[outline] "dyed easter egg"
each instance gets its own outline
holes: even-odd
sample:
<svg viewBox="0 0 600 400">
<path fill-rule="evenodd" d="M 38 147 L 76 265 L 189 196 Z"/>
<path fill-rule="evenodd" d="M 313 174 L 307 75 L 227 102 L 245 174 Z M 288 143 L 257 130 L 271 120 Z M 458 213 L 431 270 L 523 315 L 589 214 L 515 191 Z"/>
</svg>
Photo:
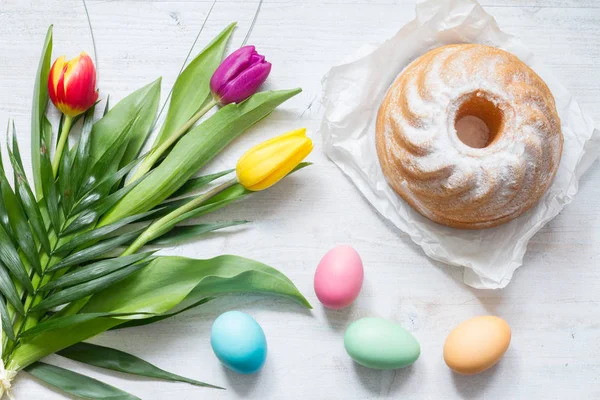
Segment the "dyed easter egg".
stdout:
<svg viewBox="0 0 600 400">
<path fill-rule="evenodd" d="M 222 314 L 214 321 L 211 330 L 211 344 L 213 351 L 216 356 L 224 365 L 232 370 L 241 374 L 251 374 L 257 372 L 263 365 L 265 361 L 267 352 L 267 345 L 265 336 L 263 331 L 259 324 L 249 315 L 245 313 L 237 311 L 230 311 Z"/>
<path fill-rule="evenodd" d="M 326 307 L 333 309 L 339 309 L 350 305 L 357 297 L 361 289 L 364 277 L 363 265 L 359 254 L 351 246 L 339 246 L 330 250 L 321 260 L 316 270 L 314 280 L 314 286 L 315 292 L 320 302 Z"/>
<path fill-rule="evenodd" d="M 344 343 L 346 351 L 353 360 L 366 367 L 375 369 L 386 370 L 402 368 L 412 364 L 420 357 L 420 346 L 414 336 L 399 325 L 381 318 L 364 318 L 352 323 L 345 332 Z"/>
<path fill-rule="evenodd" d="M 468 320 L 458 325 L 448 336 L 444 345 L 443 355 L 446 363 L 452 370 L 460 374 L 471 375 L 487 370 L 499 361 L 509 347 L 511 336 L 511 330 L 507 322 L 496 316 L 480 316 Z"/>
</svg>

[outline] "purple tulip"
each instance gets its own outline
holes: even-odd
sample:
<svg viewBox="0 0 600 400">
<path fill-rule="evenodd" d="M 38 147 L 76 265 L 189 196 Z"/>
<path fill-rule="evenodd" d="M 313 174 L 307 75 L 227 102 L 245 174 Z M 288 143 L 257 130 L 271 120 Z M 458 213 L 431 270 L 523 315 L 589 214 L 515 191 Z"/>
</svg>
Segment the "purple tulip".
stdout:
<svg viewBox="0 0 600 400">
<path fill-rule="evenodd" d="M 257 53 L 254 46 L 244 46 L 232 53 L 222 62 L 213 75 L 210 82 L 210 87 L 214 97 L 222 106 L 231 103 L 238 103 L 243 101 L 255 93 L 268 77 L 271 69 L 271 63 L 265 61 L 265 57 Z"/>
</svg>

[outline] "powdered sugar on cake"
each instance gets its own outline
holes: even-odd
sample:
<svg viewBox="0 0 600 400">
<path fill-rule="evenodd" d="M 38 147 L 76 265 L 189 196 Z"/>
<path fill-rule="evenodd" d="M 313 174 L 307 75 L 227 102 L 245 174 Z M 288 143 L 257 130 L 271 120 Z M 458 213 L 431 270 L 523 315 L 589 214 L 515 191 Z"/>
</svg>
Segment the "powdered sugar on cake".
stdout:
<svg viewBox="0 0 600 400">
<path fill-rule="evenodd" d="M 509 53 L 490 47 L 479 45 L 452 45 L 433 50 L 409 65 L 399 76 L 390 89 L 382 105 L 378 119 L 378 152 L 386 177 L 392 186 L 420 212 L 434 220 L 449 220 L 449 224 L 482 227 L 493 225 L 495 221 L 511 219 L 531 206 L 549 186 L 559 163 L 562 146 L 562 135 L 552 96 L 543 81 L 530 69 Z"/>
</svg>

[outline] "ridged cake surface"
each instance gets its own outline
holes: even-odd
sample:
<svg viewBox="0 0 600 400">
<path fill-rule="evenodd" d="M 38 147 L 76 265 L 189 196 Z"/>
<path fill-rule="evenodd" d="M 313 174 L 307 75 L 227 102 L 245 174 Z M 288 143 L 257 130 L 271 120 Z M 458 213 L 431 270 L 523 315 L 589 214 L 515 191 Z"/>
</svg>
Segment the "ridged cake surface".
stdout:
<svg viewBox="0 0 600 400">
<path fill-rule="evenodd" d="M 515 56 L 497 48 L 473 44 L 446 45 L 430 51 L 408 65 L 392 85 L 379 109 L 376 131 L 376 145 L 381 167 L 391 187 L 417 211 L 435 222 L 458 228 L 477 229 L 495 226 L 515 218 L 533 206 L 550 186 L 557 170 L 562 152 L 563 138 L 553 96 L 547 86 L 537 74 Z M 479 148 L 466 145 L 457 134 L 457 122 L 474 118 L 487 126 L 489 140 Z"/>
</svg>

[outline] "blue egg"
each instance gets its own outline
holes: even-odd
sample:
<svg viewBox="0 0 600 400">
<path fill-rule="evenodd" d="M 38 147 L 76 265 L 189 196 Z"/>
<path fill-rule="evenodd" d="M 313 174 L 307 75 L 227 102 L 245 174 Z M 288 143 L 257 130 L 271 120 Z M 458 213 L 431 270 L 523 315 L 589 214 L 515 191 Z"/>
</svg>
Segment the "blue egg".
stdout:
<svg viewBox="0 0 600 400">
<path fill-rule="evenodd" d="M 221 314 L 214 322 L 211 329 L 211 344 L 213 351 L 218 359 L 227 367 L 236 372 L 242 374 L 251 374 L 257 372 L 263 365 L 265 361 L 267 352 L 267 345 L 265 335 L 259 324 L 249 315 L 245 313 L 237 311 L 231 311 Z"/>
</svg>

